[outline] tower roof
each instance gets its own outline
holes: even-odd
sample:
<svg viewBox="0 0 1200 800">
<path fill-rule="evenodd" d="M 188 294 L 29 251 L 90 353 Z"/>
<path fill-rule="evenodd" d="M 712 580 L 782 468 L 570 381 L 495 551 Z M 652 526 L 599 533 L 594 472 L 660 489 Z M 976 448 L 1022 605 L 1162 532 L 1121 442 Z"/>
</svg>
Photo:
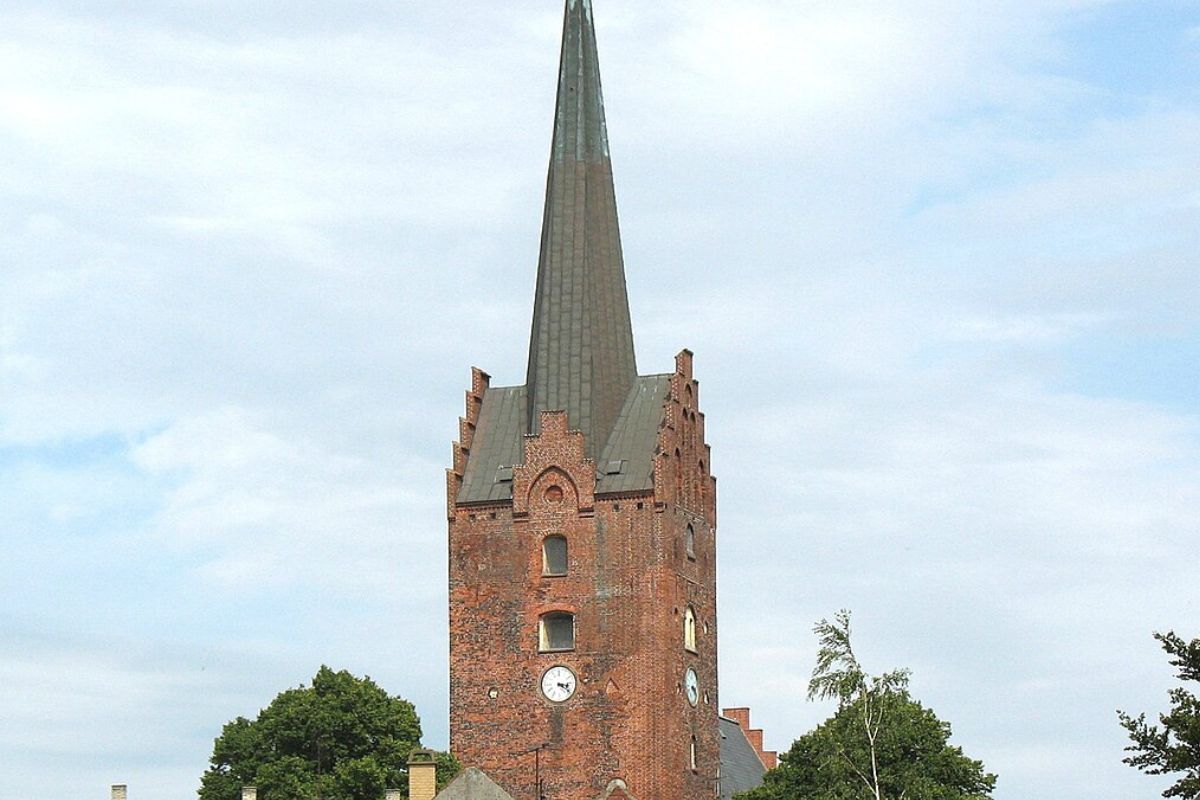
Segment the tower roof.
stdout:
<svg viewBox="0 0 1200 800">
<path fill-rule="evenodd" d="M 527 375 L 527 423 L 529 432 L 538 433 L 539 411 L 566 410 L 570 427 L 583 431 L 589 455 L 598 457 L 608 438 L 637 375 L 600 76 L 591 0 L 567 0 L 553 140 L 548 177 Z"/>
</svg>

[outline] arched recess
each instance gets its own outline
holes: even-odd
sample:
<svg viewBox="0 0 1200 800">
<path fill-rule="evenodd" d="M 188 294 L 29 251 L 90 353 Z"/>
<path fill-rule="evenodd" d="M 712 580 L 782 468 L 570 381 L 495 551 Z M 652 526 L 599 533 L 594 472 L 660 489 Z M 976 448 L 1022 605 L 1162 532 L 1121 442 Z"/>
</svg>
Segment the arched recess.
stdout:
<svg viewBox="0 0 1200 800">
<path fill-rule="evenodd" d="M 684 616 L 684 648 L 690 652 L 697 652 L 697 620 L 695 611 L 693 607 L 689 605 L 686 609 Z"/>
<path fill-rule="evenodd" d="M 682 505 L 685 501 L 683 496 L 684 484 L 684 465 L 680 449 L 676 448 L 674 452 L 675 502 Z"/>
<path fill-rule="evenodd" d="M 531 485 L 527 501 L 528 507 L 532 509 L 538 508 L 552 510 L 560 507 L 567 508 L 578 508 L 579 500 L 578 490 L 574 482 L 566 472 L 557 467 L 550 467 L 544 471 Z"/>
</svg>

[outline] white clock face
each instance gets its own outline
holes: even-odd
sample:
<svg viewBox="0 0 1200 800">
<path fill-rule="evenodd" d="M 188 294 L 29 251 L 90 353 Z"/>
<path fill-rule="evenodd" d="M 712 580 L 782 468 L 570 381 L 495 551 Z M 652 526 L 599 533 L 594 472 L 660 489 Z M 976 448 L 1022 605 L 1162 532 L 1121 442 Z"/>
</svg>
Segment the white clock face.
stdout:
<svg viewBox="0 0 1200 800">
<path fill-rule="evenodd" d="M 685 678 L 685 688 L 687 699 L 692 706 L 697 706 L 699 699 L 699 686 L 698 675 L 694 669 L 689 668 L 686 673 Z"/>
<path fill-rule="evenodd" d="M 541 682 L 541 689 L 544 696 L 549 700 L 556 703 L 562 703 L 571 698 L 577 689 L 577 680 L 575 675 L 569 668 L 560 665 L 549 668 L 543 675 Z"/>
</svg>

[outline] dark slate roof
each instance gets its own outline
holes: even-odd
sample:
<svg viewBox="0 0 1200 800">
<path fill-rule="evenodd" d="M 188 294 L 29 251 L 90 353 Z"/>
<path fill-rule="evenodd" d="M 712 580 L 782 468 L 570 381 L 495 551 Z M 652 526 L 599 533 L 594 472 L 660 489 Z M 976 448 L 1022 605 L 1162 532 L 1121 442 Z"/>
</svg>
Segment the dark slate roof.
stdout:
<svg viewBox="0 0 1200 800">
<path fill-rule="evenodd" d="M 598 494 L 645 491 L 653 488 L 653 463 L 664 406 L 670 387 L 670 375 L 656 375 L 636 378 L 625 399 L 613 431 L 597 464 L 598 480 L 596 490 Z M 526 394 L 524 387 L 489 388 L 484 397 L 462 486 L 457 499 L 459 503 L 504 502 L 512 498 L 512 466 L 522 463 L 526 420 L 523 413 Z"/>
<path fill-rule="evenodd" d="M 515 800 L 501 788 L 482 771 L 474 767 L 466 769 L 458 776 L 437 795 L 435 800 Z"/>
<path fill-rule="evenodd" d="M 599 478 L 596 490 L 600 494 L 640 491 L 653 488 L 653 463 L 664 406 L 670 390 L 670 375 L 642 376 L 635 381 L 625 401 L 612 434 L 597 464 Z"/>
<path fill-rule="evenodd" d="M 471 503 L 508 500 L 512 497 L 511 467 L 523 462 L 523 444 L 526 427 L 525 411 L 526 391 L 524 387 L 489 388 L 485 394 L 459 496 L 458 503 Z"/>
<path fill-rule="evenodd" d="M 566 410 L 571 428 L 583 431 L 589 455 L 595 458 L 608 438 L 637 374 L 596 43 L 590 0 L 567 0 L 553 141 L 548 178 L 528 364 L 526 425 L 536 433 L 540 410 Z"/>
<path fill-rule="evenodd" d="M 762 784 L 766 770 L 762 762 L 740 726 L 734 721 L 721 716 L 719 723 L 720 737 L 720 797 L 724 800 L 729 800 L 736 794 L 754 789 Z"/>
</svg>

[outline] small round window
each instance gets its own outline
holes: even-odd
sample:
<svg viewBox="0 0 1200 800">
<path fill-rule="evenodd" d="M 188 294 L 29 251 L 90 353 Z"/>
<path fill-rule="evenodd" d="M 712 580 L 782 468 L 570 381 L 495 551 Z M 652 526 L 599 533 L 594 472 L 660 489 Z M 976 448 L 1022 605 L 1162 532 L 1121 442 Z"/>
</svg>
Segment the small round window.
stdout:
<svg viewBox="0 0 1200 800">
<path fill-rule="evenodd" d="M 564 496 L 564 492 L 561 486 L 553 485 L 546 489 L 544 496 L 547 503 L 554 504 L 559 504 L 563 502 Z"/>
</svg>

